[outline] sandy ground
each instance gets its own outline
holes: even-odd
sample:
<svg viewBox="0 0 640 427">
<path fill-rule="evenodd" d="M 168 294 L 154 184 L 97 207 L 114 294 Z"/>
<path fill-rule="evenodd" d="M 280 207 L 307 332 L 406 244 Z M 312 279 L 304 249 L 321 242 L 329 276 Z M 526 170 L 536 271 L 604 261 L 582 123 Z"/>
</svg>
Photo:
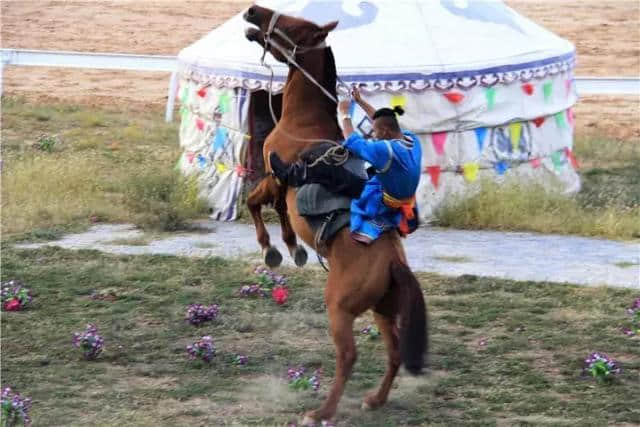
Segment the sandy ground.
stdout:
<svg viewBox="0 0 640 427">
<path fill-rule="evenodd" d="M 1 0 L 2 47 L 99 52 L 116 52 L 176 55 L 180 49 L 197 40 L 212 29 L 250 4 L 244 0 L 218 1 L 176 1 L 138 0 L 116 1 L 102 0 L 82 1 Z M 640 72 L 640 3 L 636 0 L 506 0 L 510 6 L 544 26 L 575 43 L 578 51 L 577 76 L 596 75 L 638 76 Z M 4 72 L 4 93 L 12 95 L 20 94 L 37 100 L 56 99 L 91 105 L 110 105 L 133 109 L 160 108 L 166 103 L 168 75 L 163 73 L 7 67 Z M 626 140 L 640 140 L 640 105 L 637 97 L 585 97 L 576 108 L 577 134 L 606 136 Z"/>
</svg>

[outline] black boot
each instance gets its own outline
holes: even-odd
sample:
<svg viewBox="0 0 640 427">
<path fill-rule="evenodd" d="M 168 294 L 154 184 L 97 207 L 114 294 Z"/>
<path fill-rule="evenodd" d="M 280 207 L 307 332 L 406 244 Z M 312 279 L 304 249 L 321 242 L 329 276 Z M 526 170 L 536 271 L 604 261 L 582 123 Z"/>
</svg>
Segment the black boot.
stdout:
<svg viewBox="0 0 640 427">
<path fill-rule="evenodd" d="M 282 183 L 294 187 L 298 187 L 306 183 L 307 167 L 303 162 L 299 161 L 290 165 L 286 165 L 275 152 L 269 152 L 269 161 L 273 176 L 277 178 Z"/>
</svg>

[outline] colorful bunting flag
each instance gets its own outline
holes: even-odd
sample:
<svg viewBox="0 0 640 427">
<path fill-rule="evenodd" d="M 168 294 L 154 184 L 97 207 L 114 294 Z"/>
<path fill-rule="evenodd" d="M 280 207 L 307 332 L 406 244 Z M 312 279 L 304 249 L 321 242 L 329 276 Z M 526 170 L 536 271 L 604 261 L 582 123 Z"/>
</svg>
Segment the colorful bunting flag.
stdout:
<svg viewBox="0 0 640 427">
<path fill-rule="evenodd" d="M 463 100 L 465 96 L 461 93 L 457 92 L 448 92 L 443 94 L 451 103 L 457 104 Z"/>
<path fill-rule="evenodd" d="M 474 130 L 476 135 L 479 153 L 481 154 L 483 150 L 484 142 L 485 137 L 487 132 L 487 128 L 483 127 L 479 128 L 475 128 Z"/>
<path fill-rule="evenodd" d="M 202 170 L 205 169 L 207 162 L 206 158 L 201 154 L 198 154 L 197 159 L 199 168 Z"/>
<path fill-rule="evenodd" d="M 404 109 L 406 105 L 406 97 L 403 95 L 395 95 L 391 97 L 391 108 L 398 106 L 402 107 Z"/>
<path fill-rule="evenodd" d="M 189 151 L 187 152 L 186 153 L 186 157 L 189 164 L 192 164 L 196 153 Z"/>
<path fill-rule="evenodd" d="M 565 82 L 566 94 L 569 95 L 571 91 L 572 79 L 566 79 Z"/>
<path fill-rule="evenodd" d="M 566 110 L 567 119 L 569 123 L 572 128 L 575 126 L 574 123 L 574 115 L 572 107 L 571 107 Z"/>
<path fill-rule="evenodd" d="M 446 140 L 447 136 L 447 132 L 435 132 L 431 134 L 432 138 L 432 143 L 434 147 L 437 154 L 439 155 L 443 155 L 444 153 L 444 147 Z"/>
<path fill-rule="evenodd" d="M 477 180 L 478 173 L 479 169 L 479 164 L 474 162 L 470 162 L 472 163 L 465 163 L 463 166 L 463 174 L 466 180 L 470 182 L 473 182 Z"/>
<path fill-rule="evenodd" d="M 429 173 L 433 187 L 437 189 L 439 185 L 439 178 L 441 173 L 441 169 L 440 166 L 435 165 L 437 166 L 429 166 L 426 168 L 428 173 Z"/>
<path fill-rule="evenodd" d="M 553 82 L 548 82 L 543 85 L 544 102 L 550 102 L 553 91 Z"/>
<path fill-rule="evenodd" d="M 245 177 L 249 175 L 250 171 L 247 167 L 246 169 L 242 164 L 237 164 L 235 168 L 235 170 L 236 174 L 240 177 Z"/>
<path fill-rule="evenodd" d="M 221 126 L 219 126 L 216 130 L 216 132 L 213 141 L 213 151 L 215 152 L 219 150 L 219 149 L 223 149 L 226 143 L 228 137 L 228 133 L 227 129 Z"/>
<path fill-rule="evenodd" d="M 579 168 L 579 164 L 576 158 L 573 154 L 571 149 L 569 147 L 565 147 L 564 150 L 565 155 L 574 169 L 578 169 Z"/>
<path fill-rule="evenodd" d="M 510 137 L 512 146 L 514 153 L 518 149 L 521 136 L 522 127 L 522 123 L 518 122 L 514 123 L 509 124 Z"/>
<path fill-rule="evenodd" d="M 523 91 L 528 95 L 531 96 L 534 92 L 534 86 L 530 83 L 526 83 L 521 86 Z"/>
<path fill-rule="evenodd" d="M 196 120 L 196 126 L 198 130 L 202 131 L 204 129 L 205 123 L 202 119 L 198 118 Z"/>
<path fill-rule="evenodd" d="M 189 91 L 188 84 L 186 84 L 182 89 L 182 93 L 180 99 L 181 104 L 185 105 L 187 103 L 188 99 Z"/>
<path fill-rule="evenodd" d="M 540 158 L 534 158 L 530 160 L 530 161 L 532 168 L 536 169 L 540 167 L 541 166 L 541 162 Z"/>
<path fill-rule="evenodd" d="M 534 119 L 533 120 L 533 121 L 536 127 L 539 128 L 541 127 L 545 120 L 545 118 L 543 117 L 539 117 Z"/>
<path fill-rule="evenodd" d="M 554 115 L 556 122 L 557 126 L 561 129 L 566 129 L 567 125 L 565 115 L 565 111 L 560 111 L 562 112 L 559 112 Z"/>
<path fill-rule="evenodd" d="M 487 88 L 485 92 L 485 96 L 487 101 L 487 107 L 488 111 L 494 110 L 493 109 L 495 105 L 496 95 L 496 89 L 494 88 Z"/>
<path fill-rule="evenodd" d="M 499 175 L 503 175 L 509 168 L 509 164 L 505 161 L 503 160 L 494 164 L 494 167 L 496 171 Z"/>
<path fill-rule="evenodd" d="M 228 168 L 224 163 L 220 162 L 216 163 L 216 169 L 218 173 L 223 173 L 227 171 L 228 169 Z"/>
<path fill-rule="evenodd" d="M 206 87 L 203 87 L 197 91 L 197 95 L 202 98 L 205 98 L 207 93 Z"/>
<path fill-rule="evenodd" d="M 218 105 L 220 112 L 224 114 L 225 113 L 229 111 L 230 111 L 230 105 L 231 97 L 229 92 L 225 90 L 221 93 L 219 98 Z"/>
<path fill-rule="evenodd" d="M 552 153 L 551 158 L 555 171 L 559 171 L 562 166 L 564 163 L 562 156 L 563 152 L 561 151 L 556 151 Z"/>
</svg>

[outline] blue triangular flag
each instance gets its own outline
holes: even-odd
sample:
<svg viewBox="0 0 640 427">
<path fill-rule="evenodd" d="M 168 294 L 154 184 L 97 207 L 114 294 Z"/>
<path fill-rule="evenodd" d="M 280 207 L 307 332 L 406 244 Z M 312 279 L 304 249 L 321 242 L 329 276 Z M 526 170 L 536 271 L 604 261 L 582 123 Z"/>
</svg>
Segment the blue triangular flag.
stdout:
<svg viewBox="0 0 640 427">
<path fill-rule="evenodd" d="M 198 167 L 199 165 L 200 169 L 204 169 L 205 168 L 207 164 L 207 160 L 206 159 L 202 154 L 198 154 L 197 159 L 198 163 Z"/>
<path fill-rule="evenodd" d="M 478 148 L 480 153 L 482 153 L 484 144 L 484 140 L 487 132 L 487 128 L 483 127 L 479 128 L 474 129 L 477 139 Z"/>
<path fill-rule="evenodd" d="M 219 126 L 216 131 L 213 142 L 213 150 L 214 152 L 220 150 L 218 149 L 223 149 L 226 143 L 228 135 L 228 132 L 226 128 Z"/>
<path fill-rule="evenodd" d="M 505 161 L 503 160 L 494 164 L 494 167 L 496 171 L 499 175 L 503 175 L 509 168 L 509 164 Z"/>
</svg>

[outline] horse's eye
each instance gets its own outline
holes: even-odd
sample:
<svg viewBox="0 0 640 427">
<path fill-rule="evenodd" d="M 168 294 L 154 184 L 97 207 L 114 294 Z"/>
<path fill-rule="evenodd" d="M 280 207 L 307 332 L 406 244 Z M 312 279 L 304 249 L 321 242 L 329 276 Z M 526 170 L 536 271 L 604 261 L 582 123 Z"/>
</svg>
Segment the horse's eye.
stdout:
<svg viewBox="0 0 640 427">
<path fill-rule="evenodd" d="M 256 12 L 255 7 L 251 7 L 247 10 L 246 15 L 247 17 L 251 17 L 255 15 Z"/>
</svg>

